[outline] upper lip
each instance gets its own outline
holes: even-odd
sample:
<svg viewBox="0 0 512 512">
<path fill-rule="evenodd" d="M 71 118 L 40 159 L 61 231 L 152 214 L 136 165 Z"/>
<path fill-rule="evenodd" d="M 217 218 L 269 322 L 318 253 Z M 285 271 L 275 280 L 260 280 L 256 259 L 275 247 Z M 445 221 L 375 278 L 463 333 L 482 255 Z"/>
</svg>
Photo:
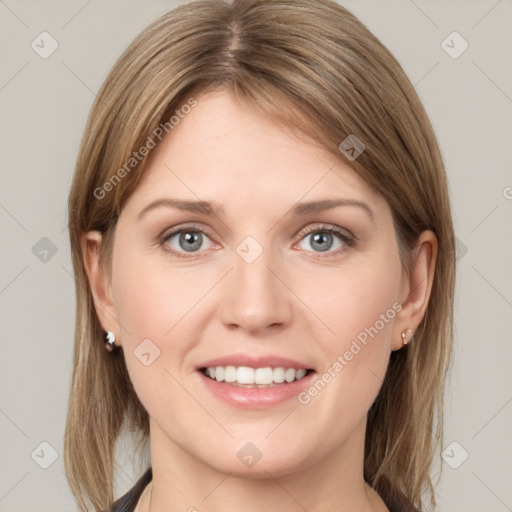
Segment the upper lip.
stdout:
<svg viewBox="0 0 512 512">
<path fill-rule="evenodd" d="M 301 369 L 312 369 L 309 365 L 295 360 L 275 355 L 269 355 L 253 356 L 241 354 L 233 354 L 217 358 L 211 359 L 202 363 L 196 367 L 196 371 L 204 368 L 222 366 L 232 366 L 239 367 L 241 366 L 253 368 L 261 368 L 270 367 L 274 368 L 279 367 Z"/>
</svg>

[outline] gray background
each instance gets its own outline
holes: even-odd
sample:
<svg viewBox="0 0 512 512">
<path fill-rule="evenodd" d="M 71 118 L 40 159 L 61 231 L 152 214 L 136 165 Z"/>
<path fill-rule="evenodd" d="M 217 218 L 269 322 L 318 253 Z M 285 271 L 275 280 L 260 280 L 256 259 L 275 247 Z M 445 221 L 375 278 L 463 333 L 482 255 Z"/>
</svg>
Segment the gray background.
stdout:
<svg viewBox="0 0 512 512">
<path fill-rule="evenodd" d="M 79 142 L 94 96 L 116 58 L 143 27 L 178 2 L 102 0 L 40 1 L 0 0 L 0 96 L 1 164 L 0 219 L 2 243 L 0 274 L 0 307 L 2 322 L 0 373 L 0 512 L 69 511 L 76 509 L 63 472 L 62 447 L 71 364 L 74 321 L 74 288 L 66 222 L 66 201 Z M 512 510 L 512 372 L 512 264 L 512 0 L 445 1 L 409 0 L 347 0 L 343 2 L 388 46 L 403 66 L 425 104 L 439 138 L 448 171 L 459 247 L 456 317 L 456 351 L 446 407 L 446 448 L 443 476 L 437 490 L 440 512 L 503 512 Z M 131 486 L 146 462 L 121 458 L 116 489 L 119 494 Z M 58 49 L 45 60 L 30 45 L 45 30 L 58 42 Z M 469 49 L 454 59 L 440 45 L 455 30 L 469 43 Z M 462 40 L 447 39 L 452 54 L 461 50 Z"/>
</svg>

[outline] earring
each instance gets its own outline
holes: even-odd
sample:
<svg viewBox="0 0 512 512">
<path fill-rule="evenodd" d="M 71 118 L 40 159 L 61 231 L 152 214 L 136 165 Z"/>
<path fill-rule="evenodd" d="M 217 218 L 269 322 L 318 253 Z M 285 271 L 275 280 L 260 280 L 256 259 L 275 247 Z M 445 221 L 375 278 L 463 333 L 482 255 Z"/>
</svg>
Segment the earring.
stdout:
<svg viewBox="0 0 512 512">
<path fill-rule="evenodd" d="M 113 332 L 111 331 L 107 331 L 104 336 L 105 342 L 105 347 L 107 351 L 111 352 L 117 348 L 115 344 L 116 340 L 116 338 Z"/>
<path fill-rule="evenodd" d="M 402 340 L 402 342 L 404 346 L 408 344 L 412 337 L 412 333 L 413 334 L 411 329 L 406 329 L 404 332 L 403 330 L 401 334 Z"/>
</svg>

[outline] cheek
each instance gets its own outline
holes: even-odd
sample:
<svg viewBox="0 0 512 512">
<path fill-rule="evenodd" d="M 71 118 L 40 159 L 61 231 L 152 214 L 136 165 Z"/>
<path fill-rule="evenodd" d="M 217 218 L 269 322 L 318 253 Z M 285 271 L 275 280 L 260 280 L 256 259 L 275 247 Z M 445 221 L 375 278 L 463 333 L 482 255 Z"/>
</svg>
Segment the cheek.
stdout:
<svg viewBox="0 0 512 512">
<path fill-rule="evenodd" d="M 366 337 L 381 340 L 380 346 L 386 345 L 386 350 L 390 349 L 389 343 L 384 340 L 390 336 L 394 318 L 401 307 L 397 301 L 399 297 L 401 273 L 401 265 L 397 253 L 390 249 L 389 253 L 365 255 L 346 266 L 316 280 L 309 296 L 323 321 L 330 329 L 329 353 L 349 347 L 351 341 L 358 339 L 364 344 Z"/>
<path fill-rule="evenodd" d="M 354 425 L 364 416 L 376 397 L 381 386 L 389 360 L 394 319 L 402 306 L 398 303 L 401 266 L 398 258 L 391 252 L 388 258 L 372 259 L 371 263 L 367 262 L 340 273 L 337 282 L 331 282 L 324 288 L 326 299 L 320 299 L 320 309 L 324 314 L 323 320 L 335 334 L 330 333 L 323 338 L 322 348 L 327 360 L 314 390 L 311 388 L 303 398 L 305 404 L 308 400 L 315 401 L 319 407 L 318 414 L 322 415 L 325 410 L 336 411 Z M 325 406 L 320 408 L 321 401 Z"/>
<path fill-rule="evenodd" d="M 211 285 L 212 280 L 204 279 L 204 275 L 198 272 L 186 271 L 172 272 L 166 262 L 158 261 L 135 251 L 123 251 L 120 243 L 117 253 L 114 253 L 114 272 L 112 281 L 114 292 L 114 302 L 118 323 L 122 326 L 121 331 L 122 343 L 127 367 L 139 396 L 146 396 L 151 402 L 156 390 L 169 389 L 172 374 L 178 374 L 186 355 L 199 337 L 196 333 L 201 329 L 201 324 L 194 313 L 201 308 L 193 308 Z M 148 352 L 149 356 L 141 357 Z"/>
<path fill-rule="evenodd" d="M 161 345 L 164 339 L 168 338 L 170 332 L 181 318 L 185 315 L 190 303 L 188 296 L 198 295 L 194 291 L 195 285 L 187 281 L 186 275 L 171 272 L 165 267 L 145 255 L 127 251 L 123 253 L 120 249 L 114 263 L 116 271 L 113 277 L 114 299 L 116 313 L 119 321 L 129 333 L 128 338 L 131 344 L 140 342 L 144 337 L 154 340 L 156 344 Z"/>
<path fill-rule="evenodd" d="M 372 338 L 378 336 L 381 340 L 390 333 L 396 311 L 393 307 L 396 303 L 398 295 L 397 281 L 394 281 L 392 273 L 386 272 L 378 272 L 366 270 L 362 275 L 353 274 L 347 277 L 337 303 L 337 312 L 335 328 L 336 332 L 340 334 L 340 342 L 356 339 L 364 343 L 365 339 L 365 334 L 372 333 Z"/>
<path fill-rule="evenodd" d="M 116 274 L 113 280 L 115 309 L 119 323 L 128 331 L 129 344 L 136 343 L 141 336 L 152 339 L 162 334 L 164 326 L 162 321 L 165 317 L 164 313 L 168 306 L 166 302 L 162 300 L 161 291 L 158 287 L 153 286 L 152 272 L 147 266 L 128 256 L 119 257 L 116 263 Z M 125 333 L 123 344 L 127 341 Z M 160 322 L 156 321 L 160 318 Z"/>
<path fill-rule="evenodd" d="M 174 407 L 179 406 L 181 400 L 186 401 L 182 388 L 178 384 L 180 363 L 187 351 L 187 341 L 180 330 L 186 322 L 184 317 L 190 301 L 185 296 L 188 289 L 185 282 L 176 275 L 172 276 L 168 269 L 161 268 L 154 264 L 148 264 L 148 258 L 132 252 L 119 250 L 114 261 L 115 272 L 112 279 L 115 307 L 118 323 L 123 326 L 121 330 L 123 351 L 128 372 L 136 393 L 144 407 L 152 417 L 165 418 L 167 414 L 171 415 L 165 421 L 172 425 L 172 408 L 163 409 L 161 404 L 169 402 L 169 396 L 173 397 Z M 166 347 L 172 339 L 172 352 Z"/>
</svg>

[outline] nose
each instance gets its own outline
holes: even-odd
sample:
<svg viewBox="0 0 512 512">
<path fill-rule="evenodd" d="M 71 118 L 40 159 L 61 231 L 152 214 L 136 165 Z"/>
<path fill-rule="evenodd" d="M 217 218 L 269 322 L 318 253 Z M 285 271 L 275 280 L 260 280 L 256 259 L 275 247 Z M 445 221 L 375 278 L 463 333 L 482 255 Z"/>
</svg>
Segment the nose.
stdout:
<svg viewBox="0 0 512 512">
<path fill-rule="evenodd" d="M 276 262 L 272 259 L 270 250 L 264 250 L 256 260 L 250 263 L 234 252 L 234 267 L 225 281 L 225 285 L 220 314 L 224 325 L 231 329 L 240 329 L 254 336 L 260 336 L 271 331 L 277 331 L 289 325 L 292 318 L 292 301 L 293 293 L 285 286 L 286 279 Z"/>
</svg>

